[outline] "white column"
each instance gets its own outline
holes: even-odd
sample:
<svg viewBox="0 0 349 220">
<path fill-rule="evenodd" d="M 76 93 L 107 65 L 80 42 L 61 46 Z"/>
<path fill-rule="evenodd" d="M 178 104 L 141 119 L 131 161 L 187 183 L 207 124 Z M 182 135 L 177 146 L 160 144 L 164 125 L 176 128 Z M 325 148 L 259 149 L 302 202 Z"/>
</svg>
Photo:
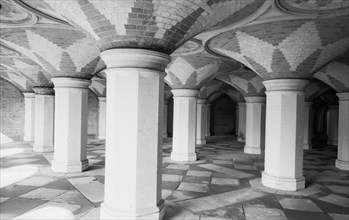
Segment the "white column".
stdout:
<svg viewBox="0 0 349 220">
<path fill-rule="evenodd" d="M 210 118 L 211 114 L 211 105 L 212 104 L 208 103 L 206 105 L 206 137 L 207 137 L 211 136 L 210 129 L 210 120 L 211 116 Z"/>
<path fill-rule="evenodd" d="M 176 89 L 171 91 L 173 94 L 174 101 L 173 120 L 173 143 L 171 157 L 172 161 L 196 161 L 197 158 L 195 150 L 196 142 L 196 128 L 197 100 L 198 90 L 184 89 Z"/>
<path fill-rule="evenodd" d="M 54 128 L 54 89 L 47 87 L 32 87 L 35 92 L 35 135 L 33 151 L 36 152 L 53 152 L 53 142 L 54 138 L 53 134 Z"/>
<path fill-rule="evenodd" d="M 168 137 L 167 128 L 167 123 L 168 111 L 168 107 L 169 101 L 164 101 L 163 108 L 163 138 L 167 138 Z"/>
<path fill-rule="evenodd" d="M 330 105 L 327 112 L 327 144 L 329 145 L 333 145 L 337 146 L 338 142 L 338 105 Z"/>
<path fill-rule="evenodd" d="M 312 131 L 313 121 L 312 106 L 311 108 L 312 103 L 310 102 L 305 102 L 304 121 L 304 143 L 303 148 L 304 150 L 308 150 L 312 149 L 312 142 L 311 144 L 312 138 Z"/>
<path fill-rule="evenodd" d="M 54 156 L 52 163 L 52 171 L 57 172 L 71 173 L 74 172 L 82 172 L 88 168 L 88 164 L 86 148 L 87 142 L 87 131 L 88 109 L 88 87 L 92 81 L 86 79 L 60 77 L 50 79 L 54 83 L 55 95 L 55 114 L 54 147 L 55 147 Z"/>
<path fill-rule="evenodd" d="M 304 141 L 303 139 L 304 129 L 303 125 L 305 108 L 304 103 L 305 96 L 304 87 L 308 84 L 308 80 L 294 79 L 275 79 L 262 82 L 266 88 L 267 99 L 266 114 L 266 130 L 265 153 L 265 169 L 262 175 L 262 185 L 280 190 L 295 191 L 305 188 L 305 180 L 303 176 L 303 147 Z"/>
<path fill-rule="evenodd" d="M 106 142 L 105 189 L 105 198 L 101 206 L 101 219 L 162 219 L 164 215 L 164 202 L 161 197 L 162 132 L 164 84 L 165 69 L 171 58 L 165 54 L 153 51 L 140 49 L 113 49 L 101 52 L 101 57 L 107 66 L 106 72 L 107 80 L 107 101 Z"/>
<path fill-rule="evenodd" d="M 265 97 L 261 97 L 255 96 L 257 97 L 245 97 L 246 103 L 246 137 L 244 151 L 245 153 L 254 154 L 261 154 L 263 148 L 264 150 L 265 136 Z"/>
<path fill-rule="evenodd" d="M 349 170 L 349 116 L 349 92 L 345 92 L 341 93 L 336 93 L 339 98 L 339 113 L 338 134 L 338 156 L 336 162 L 336 167 L 342 170 Z"/>
<path fill-rule="evenodd" d="M 23 140 L 26 141 L 34 141 L 35 137 L 35 93 L 26 92 L 22 94 L 24 95 L 25 110 L 25 118 L 24 135 Z"/>
<path fill-rule="evenodd" d="M 98 139 L 105 139 L 106 137 L 106 97 L 98 97 L 99 103 L 99 109 L 98 132 Z"/>
<path fill-rule="evenodd" d="M 245 141 L 246 133 L 246 103 L 238 103 L 239 109 L 238 107 L 239 111 L 238 126 L 239 124 L 238 131 L 238 136 L 237 140 L 242 142 Z"/>
<path fill-rule="evenodd" d="M 206 137 L 205 139 L 206 132 L 206 128 L 207 124 L 206 122 L 207 116 L 206 109 L 207 111 L 206 100 L 204 99 L 198 99 L 197 102 L 197 111 L 196 136 L 196 144 L 206 144 Z"/>
</svg>

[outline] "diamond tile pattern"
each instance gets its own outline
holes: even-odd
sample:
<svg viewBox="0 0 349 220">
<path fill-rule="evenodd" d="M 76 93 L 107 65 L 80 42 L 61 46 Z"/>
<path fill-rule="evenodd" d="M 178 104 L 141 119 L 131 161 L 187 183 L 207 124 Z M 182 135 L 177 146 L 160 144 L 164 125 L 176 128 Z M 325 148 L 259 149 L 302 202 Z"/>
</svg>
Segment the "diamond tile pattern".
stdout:
<svg viewBox="0 0 349 220">
<path fill-rule="evenodd" d="M 337 170 L 333 165 L 336 158 L 336 149 L 332 146 L 304 151 L 304 174 L 309 184 L 305 190 L 294 192 L 272 191 L 260 186 L 260 173 L 263 169 L 263 155 L 248 155 L 243 153 L 243 146 L 233 138 L 208 138 L 208 144 L 204 145 L 197 149 L 199 161 L 195 163 L 179 164 L 169 161 L 166 155 L 163 159 L 162 195 L 166 202 L 167 208 L 165 219 L 196 219 L 200 220 L 225 219 L 287 219 L 296 220 L 304 218 L 311 219 L 346 219 L 349 214 L 349 191 L 345 189 L 349 183 L 349 176 L 347 172 Z M 90 161 L 90 168 L 83 173 L 69 174 L 56 174 L 52 172 L 49 164 L 44 158 L 51 155 L 50 152 L 44 155 L 33 153 L 32 148 L 28 143 L 4 144 L 1 149 L 22 148 L 24 152 L 6 156 L 1 159 L 1 179 L 10 178 L 13 173 L 4 172 L 5 169 L 14 168 L 28 171 L 30 167 L 38 171 L 29 176 L 21 176 L 14 182 L 2 187 L 0 193 L 1 210 L 0 219 L 14 218 L 19 219 L 37 219 L 41 216 L 47 219 L 54 219 L 67 217 L 77 219 L 98 219 L 100 203 L 103 199 L 104 169 L 104 141 L 96 140 L 89 140 L 88 149 L 88 157 Z M 164 155 L 171 153 L 170 139 L 165 139 Z M 236 168 L 243 165 L 251 169 Z"/>
</svg>

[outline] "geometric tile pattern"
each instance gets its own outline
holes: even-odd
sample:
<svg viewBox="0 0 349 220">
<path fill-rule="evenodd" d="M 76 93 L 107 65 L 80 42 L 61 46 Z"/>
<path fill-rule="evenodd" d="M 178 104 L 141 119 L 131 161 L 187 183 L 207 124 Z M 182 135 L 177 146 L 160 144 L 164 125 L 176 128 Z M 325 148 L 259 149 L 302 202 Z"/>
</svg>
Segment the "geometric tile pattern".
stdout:
<svg viewBox="0 0 349 220">
<path fill-rule="evenodd" d="M 307 0 L 303 1 L 295 0 L 280 0 L 281 5 L 282 5 L 288 9 L 294 9 L 306 11 L 311 11 L 322 10 L 320 11 L 327 10 L 332 10 L 344 8 L 349 7 L 349 2 L 345 0 L 325 0 L 327 1 L 320 0 Z"/>
<path fill-rule="evenodd" d="M 349 49 L 349 29 L 348 20 L 344 17 L 337 17 L 328 19 L 310 20 L 278 21 L 265 24 L 255 25 L 249 26 L 226 32 L 215 37 L 209 42 L 209 48 L 218 53 L 232 58 L 242 63 L 257 73 L 264 79 L 285 77 L 300 78 L 309 77 L 318 69 L 336 57 L 340 56 Z"/>
<path fill-rule="evenodd" d="M 225 94 L 229 97 L 236 102 L 240 102 L 244 99 L 240 92 L 238 92 L 235 88 L 228 85 L 223 82 L 216 80 L 212 80 L 208 82 L 203 86 L 202 86 L 198 95 L 198 98 L 203 99 L 208 99 L 209 102 L 213 100 L 214 100 L 221 95 Z"/>
<path fill-rule="evenodd" d="M 106 79 L 101 78 L 96 76 L 94 76 L 91 80 L 91 85 L 89 87 L 96 95 L 98 97 L 106 97 Z"/>
<path fill-rule="evenodd" d="M 209 137 L 208 143 L 197 148 L 198 161 L 191 163 L 174 163 L 169 158 L 172 148 L 170 139 L 165 139 L 163 147 L 162 180 L 162 196 L 166 204 L 166 219 L 210 220 L 215 219 L 289 219 L 293 220 L 302 219 L 332 219 L 347 219 L 349 215 L 349 191 L 346 187 L 349 183 L 349 174 L 335 168 L 336 148 L 332 146 L 304 151 L 303 172 L 308 184 L 306 189 L 296 192 L 277 191 L 261 186 L 260 181 L 261 173 L 264 169 L 264 160 L 262 155 L 248 155 L 243 152 L 243 146 L 232 138 L 225 138 Z M 3 175 L 6 169 L 18 169 L 24 165 L 38 171 L 30 176 L 19 176 L 16 182 L 5 186 L 0 190 L 1 208 L 0 219 L 37 219 L 41 218 L 50 219 L 62 216 L 71 219 L 99 219 L 100 202 L 103 201 L 105 155 L 104 146 L 104 141 L 96 140 L 89 140 L 87 151 L 90 167 L 87 171 L 82 173 L 66 174 L 52 173 L 50 166 L 53 153 L 37 154 L 32 152 L 32 146 L 27 143 L 19 142 L 2 145 L 1 171 Z M 13 149 L 19 149 L 24 150 L 12 153 Z M 7 178 L 12 175 L 7 173 Z"/>
<path fill-rule="evenodd" d="M 334 61 L 333 61 L 317 72 L 313 77 L 320 80 L 328 85 L 338 92 L 344 92 L 349 91 L 349 64 L 346 64 L 342 62 Z M 348 56 L 345 57 L 348 58 Z"/>
<path fill-rule="evenodd" d="M 239 70 L 228 73 L 226 73 L 217 77 L 217 79 L 230 85 L 237 89 L 244 97 L 249 96 L 259 96 L 264 95 L 265 91 L 265 88 L 262 83 L 262 78 L 254 72 L 253 71 L 246 68 L 244 68 Z"/>
<path fill-rule="evenodd" d="M 191 89 L 198 89 L 207 82 L 214 77 L 220 74 L 227 72 L 231 72 L 240 67 L 240 63 L 226 59 L 218 58 L 210 55 L 206 53 L 199 53 L 194 55 L 172 56 L 172 61 L 166 69 L 167 75 L 165 78 L 165 82 L 174 89 L 182 88 Z"/>
<path fill-rule="evenodd" d="M 99 50 L 94 41 L 93 41 L 77 30 L 69 29 L 59 29 L 59 31 L 55 28 L 42 28 L 30 27 L 32 28 L 20 29 L 1 29 L 1 41 L 5 44 L 30 58 L 41 66 L 53 76 L 74 76 L 84 78 L 90 78 L 95 73 L 95 69 L 100 59 L 99 56 Z"/>
<path fill-rule="evenodd" d="M 331 90 L 331 87 L 321 81 L 317 79 L 312 79 L 309 84 L 305 87 L 305 99 L 307 102 L 311 102 L 325 93 Z"/>
<path fill-rule="evenodd" d="M 239 0 L 231 1 L 219 0 L 215 1 L 211 0 L 190 0 L 184 1 L 180 0 L 168 1 L 153 0 L 147 1 L 126 1 L 122 0 L 106 1 L 94 1 L 90 0 L 80 1 L 66 1 L 36 0 L 45 3 L 54 10 L 58 12 L 77 28 L 94 38 L 98 43 L 99 48 L 103 51 L 107 49 L 121 47 L 132 47 L 150 49 L 170 54 L 182 44 L 194 36 L 203 31 L 212 27 L 217 23 L 228 20 L 230 24 L 242 19 L 253 13 L 265 0 Z"/>
</svg>

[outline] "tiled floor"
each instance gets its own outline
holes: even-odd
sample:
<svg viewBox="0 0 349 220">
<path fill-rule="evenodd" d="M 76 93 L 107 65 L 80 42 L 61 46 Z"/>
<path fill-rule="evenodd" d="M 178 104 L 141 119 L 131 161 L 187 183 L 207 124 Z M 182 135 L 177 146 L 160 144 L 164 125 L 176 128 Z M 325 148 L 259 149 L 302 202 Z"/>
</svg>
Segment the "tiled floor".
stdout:
<svg viewBox="0 0 349 220">
<path fill-rule="evenodd" d="M 281 219 L 308 220 L 336 219 L 341 220 L 349 219 L 349 177 L 348 172 L 340 171 L 333 166 L 336 155 L 336 149 L 330 146 L 324 149 L 316 149 L 304 152 L 304 172 L 307 182 L 307 189 L 297 192 L 286 192 L 269 189 L 262 186 L 260 182 L 260 174 L 263 169 L 263 156 L 248 155 L 243 153 L 243 146 L 230 138 L 211 138 L 208 144 L 197 147 L 199 161 L 192 163 L 174 163 L 170 161 L 171 144 L 170 139 L 165 139 L 163 150 L 163 185 L 162 196 L 166 202 L 166 214 L 165 219 L 212 220 L 236 219 L 257 220 L 277 220 Z M 1 188 L 0 199 L 1 204 L 0 219 L 98 219 L 100 204 L 103 200 L 104 166 L 104 141 L 90 140 L 88 147 L 89 170 L 79 174 L 56 174 L 50 170 L 51 153 L 41 154 L 32 152 L 30 144 L 23 142 L 4 144 L 1 148 Z"/>
</svg>

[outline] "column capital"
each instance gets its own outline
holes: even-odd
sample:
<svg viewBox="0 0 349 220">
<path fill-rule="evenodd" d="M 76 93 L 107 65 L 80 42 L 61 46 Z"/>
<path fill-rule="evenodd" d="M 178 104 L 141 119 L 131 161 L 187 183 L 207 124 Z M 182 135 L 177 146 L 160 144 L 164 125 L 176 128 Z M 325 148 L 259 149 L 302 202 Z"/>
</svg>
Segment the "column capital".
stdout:
<svg viewBox="0 0 349 220">
<path fill-rule="evenodd" d="M 106 102 L 106 97 L 98 97 L 99 102 Z"/>
<path fill-rule="evenodd" d="M 59 88 L 76 88 L 87 89 L 91 83 L 91 80 L 79 78 L 65 77 L 55 77 L 57 78 L 52 78 L 51 81 L 52 81 L 54 85 L 54 89 Z"/>
<path fill-rule="evenodd" d="M 263 85 L 266 87 L 267 92 L 270 91 L 304 91 L 304 87 L 310 82 L 308 80 L 300 79 L 271 79 L 273 80 L 269 80 L 263 81 Z"/>
<path fill-rule="evenodd" d="M 32 88 L 34 91 L 36 96 L 37 95 L 54 95 L 54 89 L 51 87 L 42 87 L 36 86 Z"/>
<path fill-rule="evenodd" d="M 240 103 L 237 103 L 239 107 L 246 107 L 246 103 L 242 102 L 238 102 Z"/>
<path fill-rule="evenodd" d="M 206 104 L 207 100 L 205 99 L 197 99 L 197 104 Z"/>
<path fill-rule="evenodd" d="M 252 97 L 245 97 L 246 103 L 265 103 L 266 99 L 265 97 L 259 96 L 252 96 L 254 97 L 250 96 Z"/>
<path fill-rule="evenodd" d="M 199 92 L 199 90 L 189 89 L 175 89 L 171 90 L 171 91 L 174 97 L 197 97 L 197 96 Z"/>
<path fill-rule="evenodd" d="M 35 93 L 33 92 L 23 92 L 24 97 L 27 98 L 35 98 Z"/>
<path fill-rule="evenodd" d="M 335 94 L 338 96 L 340 102 L 341 101 L 349 101 L 349 92 L 343 92 Z"/>
<path fill-rule="evenodd" d="M 107 73 L 109 72 L 108 69 L 121 68 L 138 68 L 155 70 L 163 72 L 165 75 L 164 71 L 167 66 L 171 61 L 171 57 L 167 54 L 155 51 L 143 49 L 125 49 L 119 48 L 121 49 L 112 49 L 101 52 L 101 59 L 106 63 L 107 67 Z"/>
</svg>

